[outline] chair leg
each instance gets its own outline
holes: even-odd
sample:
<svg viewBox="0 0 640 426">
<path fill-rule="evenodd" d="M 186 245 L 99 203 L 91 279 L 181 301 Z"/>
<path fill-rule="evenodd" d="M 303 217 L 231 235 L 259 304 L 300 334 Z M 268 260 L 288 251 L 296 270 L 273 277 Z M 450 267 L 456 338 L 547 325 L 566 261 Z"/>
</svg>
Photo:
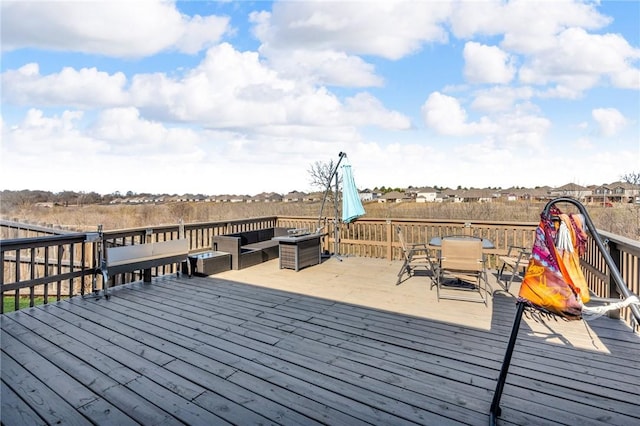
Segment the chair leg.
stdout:
<svg viewBox="0 0 640 426">
<path fill-rule="evenodd" d="M 479 277 L 478 289 L 479 289 L 480 296 L 483 300 L 483 303 L 487 306 L 488 293 L 488 289 L 487 286 L 491 288 L 491 293 L 493 293 L 493 289 L 492 289 L 489 283 L 486 275 L 486 271 L 482 271 Z M 483 289 L 480 281 L 484 281 L 484 295 L 482 295 L 482 291 Z"/>
<path fill-rule="evenodd" d="M 401 268 L 399 274 L 398 272 L 398 277 L 396 285 L 398 285 L 401 283 L 403 275 L 404 275 L 405 272 L 405 270 L 410 277 L 411 273 L 410 267 L 407 260 L 405 260 Z"/>
<path fill-rule="evenodd" d="M 486 270 L 485 269 L 482 273 L 485 281 L 485 294 L 486 292 L 486 288 L 487 286 L 490 290 L 491 294 L 493 294 L 494 290 L 488 280 L 488 275 Z"/>
<path fill-rule="evenodd" d="M 508 292 L 511 285 L 515 276 L 517 273 L 518 269 L 518 265 L 516 265 L 513 270 L 511 276 L 509 280 L 506 284 L 505 290 Z"/>
<path fill-rule="evenodd" d="M 500 269 L 499 269 L 497 277 L 499 282 L 502 281 L 502 276 L 504 272 L 505 266 L 506 268 L 506 263 L 503 263 Z"/>
</svg>

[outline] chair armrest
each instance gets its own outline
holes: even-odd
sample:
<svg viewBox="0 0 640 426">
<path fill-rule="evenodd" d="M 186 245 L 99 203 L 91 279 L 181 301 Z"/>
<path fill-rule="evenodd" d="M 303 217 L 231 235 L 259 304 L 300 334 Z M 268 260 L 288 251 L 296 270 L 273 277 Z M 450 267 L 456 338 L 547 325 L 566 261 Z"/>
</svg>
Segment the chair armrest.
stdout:
<svg viewBox="0 0 640 426">
<path fill-rule="evenodd" d="M 512 245 L 508 247 L 507 255 L 506 256 L 510 257 L 515 255 L 516 254 L 512 255 L 512 251 L 516 251 L 518 256 L 520 256 L 523 254 L 527 255 L 530 254 L 531 249 L 527 247 L 520 246 L 514 245 Z"/>
<path fill-rule="evenodd" d="M 409 251 L 426 251 L 431 250 L 431 247 L 426 243 L 411 243 L 406 245 L 409 247 L 407 247 Z"/>
</svg>

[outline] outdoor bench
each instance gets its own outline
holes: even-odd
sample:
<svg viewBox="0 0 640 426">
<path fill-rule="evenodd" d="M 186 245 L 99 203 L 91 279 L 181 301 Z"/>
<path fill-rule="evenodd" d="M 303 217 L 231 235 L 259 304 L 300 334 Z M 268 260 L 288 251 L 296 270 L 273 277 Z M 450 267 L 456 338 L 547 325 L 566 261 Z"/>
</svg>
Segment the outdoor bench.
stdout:
<svg viewBox="0 0 640 426">
<path fill-rule="evenodd" d="M 215 251 L 227 252 L 231 254 L 231 269 L 236 270 L 245 268 L 279 257 L 279 242 L 272 239 L 276 237 L 288 235 L 289 228 L 281 227 L 266 228 L 266 229 L 246 231 L 231 234 L 219 235 L 213 237 L 212 248 Z"/>
<path fill-rule="evenodd" d="M 169 264 L 176 263 L 180 264 L 180 270 L 183 262 L 186 262 L 189 276 L 191 276 L 188 259 L 189 249 L 189 241 L 186 239 L 178 239 L 165 241 L 131 245 L 112 247 L 105 248 L 105 255 L 101 262 L 100 270 L 106 284 L 110 277 L 122 273 L 133 272 L 139 270 L 143 270 L 143 282 L 151 282 L 151 268 L 162 266 Z"/>
</svg>

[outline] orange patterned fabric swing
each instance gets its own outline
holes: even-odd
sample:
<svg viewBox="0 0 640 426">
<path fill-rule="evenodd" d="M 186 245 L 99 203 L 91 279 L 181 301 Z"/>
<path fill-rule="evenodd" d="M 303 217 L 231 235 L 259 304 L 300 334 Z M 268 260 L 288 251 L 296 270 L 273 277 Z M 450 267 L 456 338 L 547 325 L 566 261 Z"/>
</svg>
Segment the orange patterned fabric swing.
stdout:
<svg viewBox="0 0 640 426">
<path fill-rule="evenodd" d="M 578 320 L 582 318 L 584 304 L 590 301 L 588 285 L 581 270 L 579 256 L 583 254 L 586 246 L 587 235 L 583 228 L 584 219 L 578 214 L 564 214 L 555 206 L 547 213 L 543 212 L 540 223 L 537 229 L 532 254 L 519 294 L 519 299 L 529 306 L 536 308 L 542 312 L 559 316 L 569 320 Z"/>
</svg>

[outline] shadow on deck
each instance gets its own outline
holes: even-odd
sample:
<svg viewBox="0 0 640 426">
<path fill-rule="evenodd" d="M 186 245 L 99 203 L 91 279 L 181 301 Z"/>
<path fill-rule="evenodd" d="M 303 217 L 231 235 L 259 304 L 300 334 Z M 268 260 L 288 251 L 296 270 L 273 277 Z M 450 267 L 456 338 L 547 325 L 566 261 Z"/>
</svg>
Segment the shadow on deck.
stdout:
<svg viewBox="0 0 640 426">
<path fill-rule="evenodd" d="M 2 424 L 273 424 L 321 424 L 344 425 L 369 424 L 487 424 L 489 408 L 512 324 L 517 293 L 496 292 L 489 306 L 459 301 L 436 301 L 428 277 L 414 276 L 397 287 L 394 280 L 401 263 L 349 257 L 341 262 L 334 258 L 298 272 L 278 269 L 277 260 L 239 271 L 230 271 L 207 278 L 160 277 L 150 284 L 134 283 L 115 290 L 110 300 L 76 299 L 1 315 Z M 590 323 L 523 320 L 502 400 L 500 424 L 632 424 L 640 422 L 640 409 L 636 399 L 640 391 L 640 338 L 621 322 L 603 318 Z"/>
</svg>

